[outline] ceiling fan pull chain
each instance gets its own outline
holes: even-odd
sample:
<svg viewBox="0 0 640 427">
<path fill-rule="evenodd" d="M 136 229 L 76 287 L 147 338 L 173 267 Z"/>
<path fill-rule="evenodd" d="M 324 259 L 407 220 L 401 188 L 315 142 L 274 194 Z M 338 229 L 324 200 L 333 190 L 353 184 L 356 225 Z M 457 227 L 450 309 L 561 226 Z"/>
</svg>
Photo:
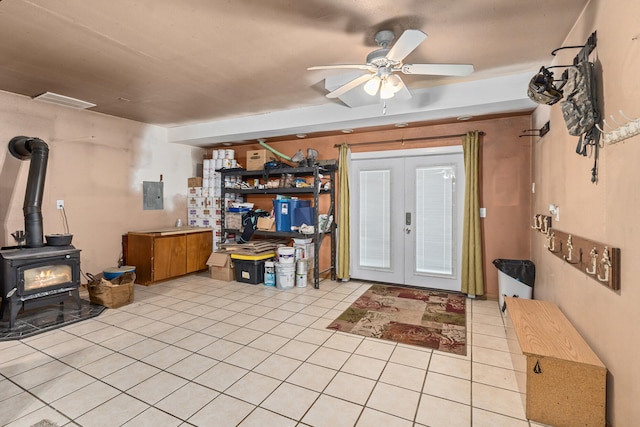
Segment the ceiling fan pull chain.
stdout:
<svg viewBox="0 0 640 427">
<path fill-rule="evenodd" d="M 386 101 L 383 101 L 383 104 L 382 115 L 386 115 Z"/>
</svg>

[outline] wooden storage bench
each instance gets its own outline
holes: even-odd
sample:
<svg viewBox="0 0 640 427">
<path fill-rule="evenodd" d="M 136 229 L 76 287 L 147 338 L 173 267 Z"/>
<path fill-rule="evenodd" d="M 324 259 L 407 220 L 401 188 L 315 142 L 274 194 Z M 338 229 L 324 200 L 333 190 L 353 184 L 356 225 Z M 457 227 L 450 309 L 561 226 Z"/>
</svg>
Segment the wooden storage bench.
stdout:
<svg viewBox="0 0 640 427">
<path fill-rule="evenodd" d="M 525 411 L 528 419 L 557 427 L 568 426 L 605 426 L 606 384 L 606 369 L 604 365 L 555 304 L 544 301 L 506 297 L 505 301 L 507 306 L 507 336 L 513 344 L 516 338 L 519 345 L 519 351 L 510 348 L 514 367 L 518 372 L 524 370 L 518 382 L 521 393 L 525 393 Z M 526 360 L 526 369 L 522 360 L 523 356 Z"/>
</svg>

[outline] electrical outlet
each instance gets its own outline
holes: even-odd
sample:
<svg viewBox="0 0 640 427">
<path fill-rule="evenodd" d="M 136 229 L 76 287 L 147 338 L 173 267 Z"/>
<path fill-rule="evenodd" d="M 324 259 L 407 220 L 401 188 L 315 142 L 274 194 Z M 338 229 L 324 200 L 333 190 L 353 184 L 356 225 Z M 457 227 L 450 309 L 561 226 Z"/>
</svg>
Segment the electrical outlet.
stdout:
<svg viewBox="0 0 640 427">
<path fill-rule="evenodd" d="M 56 204 L 57 209 L 64 209 L 64 200 L 58 200 L 57 199 Z"/>
</svg>

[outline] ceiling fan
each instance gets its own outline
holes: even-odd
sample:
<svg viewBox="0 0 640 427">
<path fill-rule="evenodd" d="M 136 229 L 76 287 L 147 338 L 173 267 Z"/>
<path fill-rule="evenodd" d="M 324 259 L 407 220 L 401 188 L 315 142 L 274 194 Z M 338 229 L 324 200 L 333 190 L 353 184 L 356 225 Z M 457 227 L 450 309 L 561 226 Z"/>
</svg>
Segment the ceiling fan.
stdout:
<svg viewBox="0 0 640 427">
<path fill-rule="evenodd" d="M 370 53 L 366 59 L 366 64 L 341 64 L 310 67 L 306 70 L 341 69 L 358 69 L 370 72 L 357 77 L 327 94 L 327 98 L 337 98 L 349 91 L 363 84 L 366 92 L 373 96 L 380 92 L 380 99 L 386 99 L 391 98 L 404 87 L 403 81 L 396 73 L 420 75 L 463 76 L 471 74 L 474 70 L 473 65 L 469 64 L 406 64 L 402 61 L 427 38 L 426 34 L 419 30 L 409 29 L 404 31 L 398 40 L 389 48 L 396 35 L 391 31 L 385 30 L 378 32 L 375 36 L 375 41 L 381 48 Z"/>
</svg>

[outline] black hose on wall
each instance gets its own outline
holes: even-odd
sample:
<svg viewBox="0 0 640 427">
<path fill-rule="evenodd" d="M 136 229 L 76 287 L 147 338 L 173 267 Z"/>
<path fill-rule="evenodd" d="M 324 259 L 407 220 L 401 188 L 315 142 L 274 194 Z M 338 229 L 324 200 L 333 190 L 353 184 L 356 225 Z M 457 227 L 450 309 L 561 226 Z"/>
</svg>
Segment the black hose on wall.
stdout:
<svg viewBox="0 0 640 427">
<path fill-rule="evenodd" d="M 48 158 L 48 145 L 42 140 L 38 138 L 22 136 L 16 136 L 10 140 L 8 148 L 11 154 L 15 157 L 21 160 L 26 160 L 31 159 L 25 196 L 23 208 L 25 220 L 25 225 L 26 247 L 44 247 L 42 210 L 41 210 Z"/>
</svg>

